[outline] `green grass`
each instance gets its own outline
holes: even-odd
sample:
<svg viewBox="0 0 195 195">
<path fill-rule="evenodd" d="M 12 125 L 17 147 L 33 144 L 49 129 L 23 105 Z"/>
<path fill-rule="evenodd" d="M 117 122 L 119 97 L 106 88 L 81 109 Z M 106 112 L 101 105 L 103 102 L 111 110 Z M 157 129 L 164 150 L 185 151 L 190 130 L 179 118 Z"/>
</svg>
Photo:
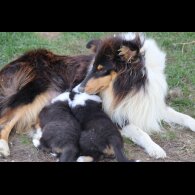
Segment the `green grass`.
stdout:
<svg viewBox="0 0 195 195">
<path fill-rule="evenodd" d="M 131 146 L 135 145 L 135 143 L 128 138 L 124 137 L 123 138 L 124 143 L 125 143 Z"/>
<path fill-rule="evenodd" d="M 30 32 L 0 32 L 0 66 L 2 66 L 23 53 L 24 52 L 32 49 L 41 48 L 46 48 L 51 50 L 59 54 L 70 55 L 85 53 L 88 51 L 85 47 L 86 43 L 90 40 L 95 38 L 99 38 L 106 35 L 107 33 L 100 32 L 84 33 L 85 32 L 77 33 L 73 32 L 67 33 L 68 32 L 63 33 L 58 37 L 54 39 L 49 39 L 41 37 L 36 33 Z"/>
<path fill-rule="evenodd" d="M 162 141 L 172 141 L 176 140 L 177 136 L 176 137 L 176 132 L 174 131 L 169 130 L 165 131 L 161 133 L 157 133 L 153 135 L 153 138 L 156 138 L 156 140 L 160 139 Z"/>
<path fill-rule="evenodd" d="M 25 135 L 21 135 L 19 138 L 22 144 L 25 145 L 29 145 L 33 142 L 32 141 L 29 137 Z"/>
<path fill-rule="evenodd" d="M 168 103 L 179 111 L 185 112 L 195 117 L 195 50 L 195 44 L 187 45 L 184 47 L 184 51 L 182 54 L 182 45 L 178 44 L 179 43 L 195 41 L 195 33 L 191 32 L 180 33 L 176 32 L 166 32 L 150 33 L 149 31 L 146 35 L 155 39 L 162 48 L 167 54 L 167 65 L 166 72 L 169 85 L 170 88 L 178 87 L 182 89 L 183 95 L 184 96 L 169 100 L 171 101 Z M 46 48 L 58 54 L 71 55 L 83 54 L 89 52 L 85 48 L 86 43 L 91 39 L 103 37 L 111 33 L 97 32 L 64 32 L 58 37 L 54 39 L 49 39 L 40 37 L 37 33 L 30 32 L 26 33 L 27 32 L 12 33 L 0 32 L 0 67 L 17 57 L 26 51 L 37 48 Z"/>
</svg>

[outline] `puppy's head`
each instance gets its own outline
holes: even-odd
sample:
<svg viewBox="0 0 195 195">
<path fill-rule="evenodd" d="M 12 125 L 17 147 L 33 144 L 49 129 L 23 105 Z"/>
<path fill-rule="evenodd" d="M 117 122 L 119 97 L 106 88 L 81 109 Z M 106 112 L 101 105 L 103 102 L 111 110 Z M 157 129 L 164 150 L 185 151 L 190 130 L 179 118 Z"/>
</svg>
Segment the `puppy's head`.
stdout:
<svg viewBox="0 0 195 195">
<path fill-rule="evenodd" d="M 98 106 L 98 108 L 100 104 L 101 106 L 101 102 L 102 102 L 99 96 L 95 95 L 90 95 L 86 93 L 77 93 L 73 91 L 72 93 L 71 91 L 70 97 L 72 101 L 71 103 L 71 107 L 73 108 L 83 106 L 88 106 L 86 105 L 90 102 L 93 102 L 93 104 Z"/>
<path fill-rule="evenodd" d="M 98 42 L 98 44 L 96 40 L 96 50 L 94 50 L 96 53 L 92 69 L 89 72 L 85 80 L 81 84 L 79 88 L 80 91 L 84 91 L 89 94 L 96 94 L 106 89 L 110 84 L 113 80 L 116 96 L 119 89 L 123 89 L 123 93 L 119 92 L 124 96 L 127 94 L 136 80 L 135 78 L 132 80 L 133 77 L 132 72 L 139 72 L 144 66 L 144 55 L 141 51 L 144 42 L 144 38 L 138 33 L 125 33 L 120 35 L 109 38 Z"/>
</svg>

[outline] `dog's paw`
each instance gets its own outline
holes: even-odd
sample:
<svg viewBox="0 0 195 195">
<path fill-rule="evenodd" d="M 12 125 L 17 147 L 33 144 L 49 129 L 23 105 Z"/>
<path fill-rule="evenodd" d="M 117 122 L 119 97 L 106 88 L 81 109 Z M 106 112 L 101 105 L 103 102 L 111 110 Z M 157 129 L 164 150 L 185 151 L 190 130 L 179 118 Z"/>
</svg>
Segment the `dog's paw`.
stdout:
<svg viewBox="0 0 195 195">
<path fill-rule="evenodd" d="M 36 147 L 34 148 L 38 148 L 40 145 L 40 140 L 36 139 L 32 139 L 34 140 L 32 141 L 34 146 Z"/>
<path fill-rule="evenodd" d="M 146 152 L 152 157 L 157 158 L 155 159 L 160 159 L 160 158 L 162 159 L 166 158 L 166 152 L 158 145 L 154 143 L 154 144 L 150 146 L 147 148 L 146 147 Z"/>
<path fill-rule="evenodd" d="M 10 155 L 10 152 L 8 144 L 5 140 L 1 139 L 0 142 L 0 156 L 2 156 L 6 157 Z"/>
<path fill-rule="evenodd" d="M 32 141 L 34 146 L 37 148 L 40 146 L 40 140 L 42 136 L 42 132 L 41 128 L 39 128 L 35 131 L 37 132 L 33 135 L 33 140 Z"/>
<path fill-rule="evenodd" d="M 192 131 L 195 132 L 195 119 L 194 119 L 190 117 L 189 118 L 187 121 L 187 124 Z"/>
</svg>

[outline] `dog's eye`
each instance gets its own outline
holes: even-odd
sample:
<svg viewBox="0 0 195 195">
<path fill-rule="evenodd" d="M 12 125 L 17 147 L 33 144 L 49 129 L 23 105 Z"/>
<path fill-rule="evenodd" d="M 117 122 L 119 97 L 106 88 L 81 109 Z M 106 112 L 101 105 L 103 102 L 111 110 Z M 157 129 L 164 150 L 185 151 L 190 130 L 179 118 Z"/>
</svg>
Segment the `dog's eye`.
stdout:
<svg viewBox="0 0 195 195">
<path fill-rule="evenodd" d="M 104 66 L 100 65 L 97 66 L 97 71 L 103 71 L 104 70 Z"/>
</svg>

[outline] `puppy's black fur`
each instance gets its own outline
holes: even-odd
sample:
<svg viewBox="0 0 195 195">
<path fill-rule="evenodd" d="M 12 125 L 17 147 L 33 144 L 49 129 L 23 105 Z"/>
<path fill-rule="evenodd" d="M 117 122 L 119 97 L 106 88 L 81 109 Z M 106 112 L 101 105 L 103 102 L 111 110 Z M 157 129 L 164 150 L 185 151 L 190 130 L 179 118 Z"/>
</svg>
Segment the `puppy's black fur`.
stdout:
<svg viewBox="0 0 195 195">
<path fill-rule="evenodd" d="M 41 112 L 39 116 L 40 124 L 43 134 L 40 140 L 40 144 L 39 148 L 45 150 L 45 151 L 55 153 L 59 155 L 59 158 L 60 162 L 72 162 L 76 161 L 76 159 L 79 153 L 79 147 L 78 145 L 81 131 L 80 126 L 78 122 L 72 114 L 67 101 L 63 102 L 57 102 L 51 105 L 44 108 Z"/>
<path fill-rule="evenodd" d="M 119 131 L 108 116 L 102 111 L 102 106 L 101 102 L 99 102 L 91 100 L 86 100 L 84 106 L 80 105 L 76 105 L 75 107 L 72 107 L 72 111 L 76 118 L 77 118 L 81 125 L 82 131 L 81 136 L 79 141 L 80 151 L 81 155 L 85 156 L 89 156 L 93 157 L 94 161 L 97 161 L 103 156 L 111 155 L 107 153 L 112 148 L 113 148 L 116 158 L 119 162 L 129 162 L 129 161 L 124 154 L 123 149 L 123 140 Z M 79 98 L 79 94 L 75 95 L 71 94 L 71 98 L 75 101 L 75 98 Z"/>
</svg>

